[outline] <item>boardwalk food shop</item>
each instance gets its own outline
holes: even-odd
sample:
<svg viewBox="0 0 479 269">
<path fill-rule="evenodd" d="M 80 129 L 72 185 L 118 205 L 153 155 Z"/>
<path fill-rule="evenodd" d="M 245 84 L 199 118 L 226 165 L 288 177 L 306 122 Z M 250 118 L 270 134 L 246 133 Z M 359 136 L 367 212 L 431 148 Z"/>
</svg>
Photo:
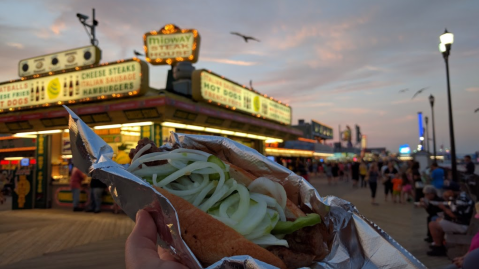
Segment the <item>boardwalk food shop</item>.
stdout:
<svg viewBox="0 0 479 269">
<path fill-rule="evenodd" d="M 192 63 L 198 60 L 199 36 L 197 30 L 183 30 L 170 24 L 161 29 L 144 34 L 146 61 L 136 58 L 100 63 L 101 50 L 95 45 L 19 61 L 19 79 L 0 83 L 0 148 L 1 176 L 11 180 L 14 187 L 12 209 L 45 208 L 71 208 L 72 198 L 69 186 L 70 174 L 72 167 L 70 138 L 68 128 L 68 114 L 62 105 L 67 105 L 86 123 L 114 149 L 114 160 L 121 164 L 129 163 L 128 151 L 135 147 L 138 140 L 145 137 L 162 146 L 172 131 L 193 134 L 213 135 L 227 137 L 264 153 L 266 144 L 294 140 L 301 136 L 301 131 L 291 128 L 292 108 L 281 102 L 235 82 L 209 70 L 194 70 Z M 149 86 L 149 64 L 163 64 L 171 66 L 166 87 L 160 90 Z M 175 44 L 154 47 L 154 42 L 149 43 L 149 36 L 165 36 L 158 42 L 191 42 L 182 47 L 184 57 L 163 58 L 169 50 L 179 50 Z M 82 191 L 80 200 L 84 204 L 88 202 L 89 190 L 86 186 Z M 104 208 L 109 208 L 113 202 L 109 194 L 105 192 L 103 202 Z M 181 38 L 180 34 L 189 34 L 191 39 Z M 176 39 L 166 39 L 170 35 L 176 35 Z M 163 51 L 163 54 L 152 54 L 157 51 Z"/>
</svg>

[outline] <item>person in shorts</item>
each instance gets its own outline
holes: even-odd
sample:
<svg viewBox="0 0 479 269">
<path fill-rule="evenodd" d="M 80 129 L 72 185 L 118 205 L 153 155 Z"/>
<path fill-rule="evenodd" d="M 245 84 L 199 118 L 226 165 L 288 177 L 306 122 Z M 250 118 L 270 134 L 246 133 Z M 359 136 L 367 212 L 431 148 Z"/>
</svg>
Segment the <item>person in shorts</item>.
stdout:
<svg viewBox="0 0 479 269">
<path fill-rule="evenodd" d="M 467 230 L 472 216 L 474 203 L 465 191 L 461 191 L 458 183 L 452 182 L 447 186 L 444 186 L 444 191 L 443 195 L 448 205 L 438 204 L 439 208 L 444 211 L 444 218 L 429 222 L 429 228 L 434 242 L 431 246 L 431 251 L 427 252 L 427 255 L 432 256 L 445 256 L 447 255 L 445 246 L 443 245 L 445 233 L 455 233 L 464 234 Z"/>
<path fill-rule="evenodd" d="M 401 199 L 401 195 L 402 185 L 403 181 L 398 172 L 396 174 L 392 180 L 393 188 L 393 194 L 392 199 L 395 204 L 397 202 L 402 203 Z"/>
</svg>

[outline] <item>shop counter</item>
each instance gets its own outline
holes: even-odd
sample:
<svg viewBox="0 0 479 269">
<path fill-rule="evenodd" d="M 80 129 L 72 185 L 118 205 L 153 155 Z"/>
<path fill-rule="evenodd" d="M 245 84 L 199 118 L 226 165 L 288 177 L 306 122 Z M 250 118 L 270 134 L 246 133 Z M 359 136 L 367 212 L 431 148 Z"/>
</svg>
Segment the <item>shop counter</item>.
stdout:
<svg viewBox="0 0 479 269">
<path fill-rule="evenodd" d="M 73 198 L 71 190 L 69 183 L 61 183 L 53 180 L 52 185 L 52 208 L 56 208 L 73 209 Z M 80 201 L 79 208 L 85 208 L 90 202 L 90 188 L 86 186 L 82 186 L 80 194 Z M 106 188 L 102 197 L 102 210 L 110 210 L 114 203 L 113 199 Z"/>
</svg>

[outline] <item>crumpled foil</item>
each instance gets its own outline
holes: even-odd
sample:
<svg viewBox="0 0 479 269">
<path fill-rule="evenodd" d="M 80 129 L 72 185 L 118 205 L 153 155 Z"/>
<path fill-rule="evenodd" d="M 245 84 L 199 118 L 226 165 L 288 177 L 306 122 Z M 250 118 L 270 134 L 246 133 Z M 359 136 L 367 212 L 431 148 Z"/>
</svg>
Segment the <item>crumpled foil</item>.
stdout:
<svg viewBox="0 0 479 269">
<path fill-rule="evenodd" d="M 215 155 L 247 170 L 254 175 L 267 177 L 282 184 L 285 188 L 289 198 L 294 202 L 300 202 L 319 214 L 327 227 L 331 227 L 332 236 L 332 244 L 330 254 L 320 262 L 312 263 L 311 268 L 426 268 L 422 263 L 401 246 L 383 230 L 360 214 L 354 205 L 342 199 L 333 196 L 321 197 L 313 186 L 301 177 L 279 164 L 271 161 L 255 150 L 226 138 L 217 136 L 195 135 L 172 133 L 169 143 L 163 146 L 168 148 L 179 147 L 201 150 Z M 158 244 L 167 249 L 180 261 L 189 268 L 203 268 L 193 253 L 182 239 L 176 210 L 168 200 L 147 183 L 125 170 L 125 168 L 111 160 L 114 150 L 105 142 L 72 111 L 65 106 L 70 115 L 69 124 L 73 158 L 74 163 L 79 169 L 106 184 L 114 200 L 131 219 L 135 220 L 136 212 L 144 208 L 151 214 L 157 225 Z M 277 268 L 248 256 L 226 257 L 207 268 L 213 269 L 242 268 Z"/>
</svg>

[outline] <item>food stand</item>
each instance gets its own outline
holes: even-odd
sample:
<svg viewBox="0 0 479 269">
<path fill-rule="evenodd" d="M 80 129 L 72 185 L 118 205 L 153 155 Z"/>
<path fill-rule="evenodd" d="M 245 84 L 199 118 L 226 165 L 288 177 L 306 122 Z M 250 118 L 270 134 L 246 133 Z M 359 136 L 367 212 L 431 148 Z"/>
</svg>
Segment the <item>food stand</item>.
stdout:
<svg viewBox="0 0 479 269">
<path fill-rule="evenodd" d="M 71 59 L 62 54 L 73 55 L 71 51 L 42 56 L 42 71 L 33 71 L 26 76 L 0 84 L 0 133 L 9 135 L 9 139 L 21 141 L 29 138 L 33 144 L 21 151 L 10 147 L 0 158 L 4 162 L 4 158 L 14 156 L 18 158 L 31 160 L 32 178 L 30 193 L 34 199 L 33 206 L 37 208 L 72 208 L 72 196 L 69 185 L 71 168 L 71 148 L 68 127 L 68 114 L 62 105 L 67 105 L 86 123 L 113 148 L 117 163 L 129 163 L 127 154 L 141 138 L 147 137 L 161 146 L 172 131 L 185 133 L 223 136 L 236 140 L 265 154 L 265 143 L 276 143 L 298 138 L 302 132 L 291 127 L 291 108 L 274 99 L 206 70 L 198 70 L 188 77 L 192 94 L 186 95 L 167 89 L 156 89 L 149 86 L 149 75 L 148 64 L 175 64 L 187 61 L 194 62 L 198 59 L 199 36 L 196 30 L 182 30 L 174 26 L 168 25 L 145 36 L 145 52 L 149 52 L 144 62 L 136 58 L 106 63 L 78 62 L 60 69 L 49 66 L 49 59 Z M 178 51 L 177 45 L 165 46 L 161 45 L 153 46 L 155 42 L 168 42 L 160 35 L 173 35 L 190 34 L 193 39 L 179 38 L 167 40 L 188 41 L 180 46 L 183 50 L 174 53 L 191 53 L 192 57 L 158 58 L 168 54 L 151 52 L 164 50 Z M 209 88 L 205 87 L 208 83 L 216 86 L 216 91 L 233 97 L 236 101 L 220 96 L 214 96 L 207 92 Z M 80 48 L 75 55 L 79 56 L 100 55 L 100 50 Z M 81 191 L 80 202 L 84 204 L 88 202 L 89 190 L 85 188 Z M 110 195 L 104 194 L 103 207 L 109 207 L 113 202 Z M 21 60 L 18 68 L 23 69 L 25 63 L 30 66 L 36 61 Z M 161 37 L 156 41 L 150 37 Z"/>
</svg>

